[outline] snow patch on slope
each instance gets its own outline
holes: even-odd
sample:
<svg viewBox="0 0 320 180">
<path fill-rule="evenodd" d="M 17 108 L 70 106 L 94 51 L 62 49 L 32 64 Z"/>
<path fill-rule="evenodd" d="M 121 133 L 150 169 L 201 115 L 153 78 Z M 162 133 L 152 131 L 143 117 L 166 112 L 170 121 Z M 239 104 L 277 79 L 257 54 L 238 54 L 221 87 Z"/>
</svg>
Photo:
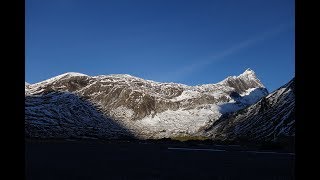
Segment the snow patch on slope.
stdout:
<svg viewBox="0 0 320 180">
<path fill-rule="evenodd" d="M 257 88 L 251 88 L 247 90 L 244 93 L 240 94 L 242 98 L 241 101 L 242 103 L 250 105 L 251 104 L 253 104 L 257 102 L 258 101 L 267 94 L 266 90 L 265 89 Z"/>
<path fill-rule="evenodd" d="M 174 136 L 178 136 L 182 134 L 188 134 L 190 135 L 198 133 L 202 127 L 206 126 L 210 122 L 215 119 L 217 119 L 222 115 L 219 111 L 219 107 L 215 105 L 208 105 L 198 109 L 193 109 L 187 110 L 179 109 L 175 111 L 173 110 L 169 110 L 159 113 L 154 116 L 150 115 L 140 120 L 138 120 L 134 123 L 137 129 L 143 129 L 146 131 L 157 132 L 161 133 L 155 134 L 153 138 L 166 138 Z"/>
<path fill-rule="evenodd" d="M 113 116 L 121 118 L 129 118 L 129 119 L 134 115 L 134 111 L 133 110 L 128 108 L 124 106 L 120 106 L 115 109 L 111 111 L 110 115 Z"/>
<path fill-rule="evenodd" d="M 181 94 L 181 95 L 171 99 L 173 102 L 179 101 L 192 98 L 196 98 L 202 95 L 197 91 L 193 90 L 184 90 Z"/>
</svg>

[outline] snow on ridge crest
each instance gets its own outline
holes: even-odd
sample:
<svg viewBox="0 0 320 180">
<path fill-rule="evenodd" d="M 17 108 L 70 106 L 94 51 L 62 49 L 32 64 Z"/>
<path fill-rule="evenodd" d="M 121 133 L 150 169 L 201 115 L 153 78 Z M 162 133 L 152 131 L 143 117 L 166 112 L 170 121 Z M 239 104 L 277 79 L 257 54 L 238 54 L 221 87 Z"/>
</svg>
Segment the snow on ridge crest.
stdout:
<svg viewBox="0 0 320 180">
<path fill-rule="evenodd" d="M 64 77 L 80 76 L 87 76 L 88 78 L 88 75 L 80 73 L 74 72 L 69 72 L 59 75 L 56 76 L 40 82 L 39 82 L 31 85 L 35 85 L 46 84 L 51 83 L 60 79 Z"/>
<path fill-rule="evenodd" d="M 25 84 L 28 85 L 37 85 L 51 83 L 65 77 L 82 76 L 90 77 L 95 78 L 109 78 L 107 77 L 123 78 L 134 79 L 147 82 L 150 83 L 159 85 L 174 86 L 176 85 L 181 87 L 190 88 L 194 88 L 210 86 L 224 85 L 226 81 L 234 79 L 242 79 L 245 81 L 254 81 L 259 84 L 260 87 L 264 88 L 264 86 L 256 76 L 254 71 L 249 68 L 248 68 L 241 74 L 237 76 L 229 76 L 225 79 L 217 83 L 212 83 L 193 86 L 192 86 L 180 83 L 170 82 L 159 82 L 151 80 L 144 79 L 139 77 L 133 76 L 129 74 L 112 74 L 106 75 L 88 76 L 88 75 L 76 72 L 68 72 L 51 78 L 34 84 Z"/>
<path fill-rule="evenodd" d="M 242 80 L 242 81 L 250 84 L 253 83 L 257 86 L 254 88 L 265 88 L 265 87 L 258 78 L 255 73 L 252 69 L 248 68 L 241 74 L 237 76 L 229 76 L 225 79 L 217 83 L 217 84 L 222 85 L 224 85 L 228 83 L 226 82 L 238 80 Z M 250 88 L 252 88 L 251 86 Z"/>
</svg>

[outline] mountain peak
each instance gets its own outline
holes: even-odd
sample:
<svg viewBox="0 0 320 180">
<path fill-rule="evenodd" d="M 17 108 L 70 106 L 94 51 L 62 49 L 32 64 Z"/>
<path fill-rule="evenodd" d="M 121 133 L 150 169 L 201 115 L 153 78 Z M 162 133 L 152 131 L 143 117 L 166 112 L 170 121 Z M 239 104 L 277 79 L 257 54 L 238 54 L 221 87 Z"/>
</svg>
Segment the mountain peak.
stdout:
<svg viewBox="0 0 320 180">
<path fill-rule="evenodd" d="M 241 76 L 246 75 L 255 75 L 255 73 L 252 69 L 248 68 L 239 76 L 243 75 Z"/>
<path fill-rule="evenodd" d="M 228 86 L 233 87 L 239 92 L 244 92 L 249 89 L 252 88 L 265 88 L 264 86 L 258 78 L 255 73 L 252 69 L 248 68 L 241 74 L 237 76 L 230 76 L 224 80 L 220 82 L 219 83 L 219 84 L 223 84 Z"/>
<path fill-rule="evenodd" d="M 236 78 L 238 78 L 243 79 L 249 81 L 257 81 L 261 82 L 260 81 L 257 77 L 255 73 L 252 69 L 249 68 L 247 69 L 241 74 Z"/>
</svg>

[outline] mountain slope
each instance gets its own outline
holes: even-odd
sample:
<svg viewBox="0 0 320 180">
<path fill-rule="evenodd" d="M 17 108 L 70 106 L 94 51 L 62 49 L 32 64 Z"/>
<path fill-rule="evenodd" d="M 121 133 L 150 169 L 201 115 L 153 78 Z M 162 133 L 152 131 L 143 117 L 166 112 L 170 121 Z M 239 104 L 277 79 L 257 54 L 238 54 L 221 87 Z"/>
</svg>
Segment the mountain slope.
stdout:
<svg viewBox="0 0 320 180">
<path fill-rule="evenodd" d="M 292 139 L 295 135 L 295 79 L 293 78 L 290 82 L 286 84 L 267 96 L 261 99 L 261 100 L 245 109 L 236 112 L 231 115 L 223 117 L 214 123 L 211 127 L 207 129 L 208 134 L 214 139 L 229 140 L 237 140 L 244 139 L 250 141 L 270 141 L 277 142 L 286 139 Z"/>
<path fill-rule="evenodd" d="M 27 137 L 32 137 L 61 138 L 79 137 L 86 138 L 105 138 L 112 139 L 114 138 L 129 137 L 133 136 L 126 129 L 116 122 L 103 116 L 103 114 L 91 103 L 71 93 L 61 92 L 52 92 L 44 95 L 26 96 L 25 103 L 25 133 Z"/>
<path fill-rule="evenodd" d="M 197 86 L 190 86 L 174 83 L 161 83 L 143 79 L 124 74 L 93 76 L 94 77 L 79 73 L 66 73 L 35 84 L 26 85 L 25 91 L 26 101 L 25 111 L 26 115 L 25 122 L 27 127 L 30 127 L 28 131 L 28 136 L 32 137 L 39 132 L 38 137 L 47 137 L 46 133 L 49 134 L 55 134 L 49 137 L 57 136 L 61 132 L 56 129 L 64 128 L 65 136 L 73 136 L 82 137 L 74 132 L 76 128 L 89 126 L 87 123 L 97 131 L 94 135 L 103 138 L 108 136 L 103 134 L 115 134 L 112 132 L 118 132 L 123 135 L 128 135 L 143 139 L 150 138 L 162 138 L 186 135 L 192 136 L 201 133 L 203 128 L 214 122 L 226 113 L 231 113 L 244 108 L 256 102 L 269 93 L 267 91 L 252 70 L 248 69 L 239 76 L 230 77 L 216 84 L 209 84 Z M 43 127 L 53 125 L 58 128 L 45 128 Z M 65 129 L 66 123 L 72 130 L 69 128 Z M 86 133 L 87 137 L 91 133 Z M 84 111 L 78 111 L 79 108 Z"/>
</svg>

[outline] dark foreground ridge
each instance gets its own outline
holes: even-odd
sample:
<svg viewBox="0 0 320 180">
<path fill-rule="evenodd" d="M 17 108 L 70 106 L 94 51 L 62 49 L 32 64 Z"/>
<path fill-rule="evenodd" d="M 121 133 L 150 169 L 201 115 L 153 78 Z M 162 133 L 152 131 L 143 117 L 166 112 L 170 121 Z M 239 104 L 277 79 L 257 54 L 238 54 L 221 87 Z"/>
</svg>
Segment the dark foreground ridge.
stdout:
<svg viewBox="0 0 320 180">
<path fill-rule="evenodd" d="M 38 180 L 47 179 L 123 179 L 294 179 L 294 162 L 295 154 L 282 151 L 268 150 L 260 150 L 256 148 L 245 146 L 197 143 L 170 141 L 138 141 L 110 141 L 106 142 L 98 141 L 60 141 L 56 140 L 44 141 L 34 141 L 26 140 L 26 179 Z"/>
<path fill-rule="evenodd" d="M 94 138 L 86 139 L 82 138 L 82 139 L 78 138 L 66 139 L 42 139 L 44 138 L 39 139 L 31 138 L 33 139 L 28 138 L 25 142 L 30 143 L 70 143 L 70 142 L 86 144 L 126 144 L 128 145 L 133 144 L 168 145 L 166 146 L 173 145 L 184 147 L 203 147 L 222 146 L 239 147 L 254 150 L 252 149 L 259 150 L 270 150 L 280 152 L 295 153 L 295 148 L 294 139 L 287 140 L 286 142 L 273 142 L 255 141 L 235 140 L 231 141 L 213 140 L 208 139 L 204 140 L 186 140 L 184 141 L 167 138 L 159 139 L 151 139 L 143 140 L 131 138 L 131 139 L 125 138 L 127 139 L 92 139 Z"/>
</svg>

